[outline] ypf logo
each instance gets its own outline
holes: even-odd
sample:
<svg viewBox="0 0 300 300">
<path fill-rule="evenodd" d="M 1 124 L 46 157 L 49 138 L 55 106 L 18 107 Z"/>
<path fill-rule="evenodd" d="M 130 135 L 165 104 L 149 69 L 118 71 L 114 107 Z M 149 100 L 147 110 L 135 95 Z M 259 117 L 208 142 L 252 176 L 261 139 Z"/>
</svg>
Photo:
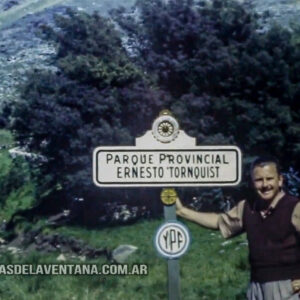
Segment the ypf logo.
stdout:
<svg viewBox="0 0 300 300">
<path fill-rule="evenodd" d="M 172 222 L 168 222 L 159 227 L 156 233 L 154 241 L 155 246 L 157 250 L 160 255 L 167 258 L 172 259 L 178 258 L 184 254 L 185 254 L 188 249 L 190 242 L 190 238 L 188 230 L 182 223 L 173 221 Z"/>
</svg>

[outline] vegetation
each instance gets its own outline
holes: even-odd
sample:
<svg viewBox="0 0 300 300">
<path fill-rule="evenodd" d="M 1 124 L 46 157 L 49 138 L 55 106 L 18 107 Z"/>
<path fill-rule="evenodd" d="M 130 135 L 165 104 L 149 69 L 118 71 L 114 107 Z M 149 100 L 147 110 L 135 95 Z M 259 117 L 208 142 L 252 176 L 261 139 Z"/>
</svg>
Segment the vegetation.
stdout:
<svg viewBox="0 0 300 300">
<path fill-rule="evenodd" d="M 33 300 L 48 299 L 73 300 L 78 299 L 95 300 L 100 298 L 104 300 L 113 299 L 167 299 L 167 266 L 166 261 L 158 256 L 153 245 L 153 237 L 162 220 L 156 220 L 149 222 L 141 222 L 135 225 L 100 230 L 87 230 L 80 228 L 71 228 L 65 227 L 57 229 L 60 233 L 85 240 L 88 244 L 98 247 L 106 247 L 111 250 L 122 244 L 131 244 L 137 246 L 138 250 L 130 256 L 128 261 L 129 265 L 134 263 L 147 264 L 149 272 L 147 276 L 118 276 L 114 275 L 98 276 L 54 276 L 49 275 L 39 276 L 23 276 L 19 275 L 9 276 L 2 276 L 0 287 L 0 298 L 8 300 L 13 299 L 25 300 L 29 298 Z M 244 236 L 236 238 L 227 244 L 225 244 L 219 233 L 203 229 L 196 225 L 188 223 L 193 239 L 187 254 L 180 259 L 180 270 L 182 297 L 188 300 L 198 299 L 217 300 L 225 300 L 244 299 L 248 279 L 247 250 Z M 14 256 L 7 253 L 1 255 L 2 263 L 21 263 L 25 264 L 52 263 L 57 264 L 56 258 L 59 254 L 44 255 L 37 253 L 32 253 L 28 256 Z M 100 268 L 100 264 L 109 263 L 105 259 L 88 260 L 84 263 L 96 263 Z M 77 259 L 68 259 L 65 263 L 82 263 Z"/>
<path fill-rule="evenodd" d="M 101 145 L 132 145 L 136 136 L 140 136 L 150 126 L 153 119 L 163 107 L 169 107 L 179 119 L 182 127 L 191 135 L 198 137 L 198 143 L 211 144 L 237 144 L 242 150 L 246 161 L 255 155 L 266 153 L 276 155 L 287 168 L 299 169 L 299 110 L 300 54 L 299 47 L 292 34 L 277 26 L 266 32 L 260 30 L 258 18 L 247 6 L 231 0 L 223 1 L 215 0 L 210 3 L 189 1 L 137 1 L 137 13 L 131 14 L 121 9 L 114 11 L 113 15 L 121 30 L 124 38 L 111 22 L 95 13 L 90 15 L 69 10 L 66 16 L 56 16 L 56 28 L 43 28 L 44 35 L 57 45 L 57 53 L 54 63 L 58 67 L 58 72 L 33 71 L 22 91 L 23 100 L 14 107 L 12 128 L 16 134 L 16 138 L 31 151 L 42 155 L 48 159 L 41 167 L 42 173 L 41 194 L 50 190 L 52 194 L 62 190 L 66 198 L 83 197 L 89 201 L 106 198 L 104 194 L 93 186 L 91 178 L 91 154 L 94 147 Z M 110 192 L 112 199 L 136 198 L 136 192 L 132 190 L 127 192 Z"/>
<path fill-rule="evenodd" d="M 155 76 L 158 86 L 169 92 L 173 98 L 171 107 L 182 123 L 183 128 L 202 143 L 234 143 L 240 146 L 246 157 L 267 153 L 277 156 L 287 167 L 291 165 L 299 169 L 299 100 L 299 76 L 300 48 L 294 41 L 291 33 L 275 25 L 268 31 L 262 32 L 257 17 L 250 8 L 235 1 L 224 1 L 216 0 L 208 3 L 188 0 L 182 1 L 156 1 L 139 1 L 137 5 L 140 10 L 139 17 L 129 15 L 120 10 L 115 12 L 115 19 L 128 35 L 131 48 L 141 66 Z M 289 160 L 284 159 L 288 156 Z"/>
<path fill-rule="evenodd" d="M 110 22 L 96 14 L 90 16 L 86 14 L 69 11 L 67 17 L 57 16 L 57 24 L 60 30 L 56 30 L 49 28 L 44 29 L 45 35 L 57 43 L 58 48 L 55 63 L 59 70 L 55 73 L 40 71 L 33 72 L 22 92 L 23 100 L 17 103 L 14 110 L 12 128 L 16 134 L 18 141 L 30 151 L 46 157 L 47 161 L 40 166 L 41 172 L 39 183 L 40 195 L 51 190 L 51 194 L 65 192 L 63 197 L 71 199 L 75 197 L 82 198 L 95 203 L 99 199 L 103 202 L 107 197 L 107 191 L 103 192 L 94 187 L 91 177 L 92 159 L 92 152 L 95 147 L 101 145 L 126 145 L 133 144 L 134 137 L 142 134 L 145 126 L 150 126 L 156 112 L 162 108 L 162 93 L 148 87 L 147 80 L 140 69 L 131 62 L 121 44 L 121 37 Z M 131 196 L 136 192 L 132 191 Z"/>
<path fill-rule="evenodd" d="M 0 214 L 0 224 L 5 220 L 8 221 L 17 210 L 27 209 L 32 207 L 35 203 L 35 185 L 30 175 L 31 173 L 27 162 L 21 157 L 19 157 L 13 160 L 10 156 L 6 147 L 13 145 L 13 140 L 11 134 L 5 130 L 0 130 L 0 149 L 3 148 L 0 152 L 0 188 L 1 192 L 0 199 L 0 205 L 1 209 Z"/>
</svg>

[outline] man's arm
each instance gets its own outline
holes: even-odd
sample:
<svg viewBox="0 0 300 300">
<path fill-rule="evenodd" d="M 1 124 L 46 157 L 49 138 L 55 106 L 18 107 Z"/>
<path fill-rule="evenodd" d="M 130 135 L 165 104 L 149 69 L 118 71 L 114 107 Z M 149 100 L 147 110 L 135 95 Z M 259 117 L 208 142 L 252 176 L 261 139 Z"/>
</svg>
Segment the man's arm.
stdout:
<svg viewBox="0 0 300 300">
<path fill-rule="evenodd" d="M 298 202 L 295 207 L 292 214 L 292 224 L 293 224 L 295 228 L 299 235 L 300 233 L 300 202 Z M 294 293 L 298 293 L 300 296 L 300 279 L 295 279 L 293 280 L 292 281 L 292 286 Z"/>
<path fill-rule="evenodd" d="M 243 228 L 242 219 L 245 202 L 245 200 L 241 201 L 229 211 L 225 213 L 206 213 L 198 212 L 188 208 L 184 207 L 179 199 L 177 197 L 176 204 L 176 211 L 177 215 L 182 217 L 190 221 L 192 221 L 202 226 L 212 229 L 219 229 L 221 233 L 224 238 L 230 238 L 239 234 L 243 232 Z"/>
<path fill-rule="evenodd" d="M 218 222 L 219 218 L 219 214 L 215 213 L 206 213 L 198 212 L 188 208 L 184 207 L 179 199 L 177 197 L 176 204 L 176 213 L 177 215 L 186 219 L 190 221 L 192 221 L 202 226 L 212 229 L 219 229 Z"/>
<path fill-rule="evenodd" d="M 292 223 L 294 226 L 297 232 L 300 234 L 300 203 L 299 201 L 296 205 L 292 214 Z"/>
</svg>

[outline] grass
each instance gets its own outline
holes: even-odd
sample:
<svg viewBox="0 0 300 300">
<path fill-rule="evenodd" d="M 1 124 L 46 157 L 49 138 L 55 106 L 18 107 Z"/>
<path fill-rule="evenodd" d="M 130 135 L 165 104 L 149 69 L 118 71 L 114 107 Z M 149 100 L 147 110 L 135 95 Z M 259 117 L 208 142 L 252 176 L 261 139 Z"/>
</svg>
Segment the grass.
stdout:
<svg viewBox="0 0 300 300">
<path fill-rule="evenodd" d="M 90 230 L 77 227 L 62 227 L 55 231 L 62 234 L 78 238 L 95 247 L 105 247 L 111 250 L 121 244 L 131 244 L 137 246 L 138 250 L 128 260 L 129 265 L 134 263 L 147 264 L 149 272 L 148 276 L 100 275 L 87 276 L 73 275 L 58 276 L 52 275 L 36 276 L 38 275 L 27 276 L 23 275 L 7 276 L 1 275 L 0 290 L 0 299 L 11 300 L 9 299 L 20 300 L 56 299 L 60 300 L 81 299 L 93 300 L 100 299 L 106 300 L 113 299 L 141 299 L 146 300 L 167 299 L 167 264 L 166 260 L 158 256 L 153 245 L 153 237 L 162 220 L 140 222 L 134 225 L 96 230 Z M 244 236 L 238 237 L 225 244 L 219 233 L 204 229 L 194 224 L 188 222 L 185 224 L 189 227 L 192 237 L 192 242 L 189 250 L 180 260 L 181 291 L 183 300 L 199 299 L 224 300 L 244 299 L 248 278 L 247 249 Z M 41 263 L 57 263 L 56 258 L 59 254 L 44 255 L 35 252 L 27 257 L 15 256 L 6 253 L 1 256 L 2 263 L 30 263 L 34 264 Z M 86 262 L 100 264 L 108 263 L 103 257 Z M 69 263 L 81 263 L 73 259 Z"/>
<path fill-rule="evenodd" d="M 11 134 L 8 130 L 5 130 L 1 129 L 0 132 L 0 147 L 3 146 L 7 146 L 11 145 L 14 141 L 13 142 L 13 138 Z"/>
</svg>

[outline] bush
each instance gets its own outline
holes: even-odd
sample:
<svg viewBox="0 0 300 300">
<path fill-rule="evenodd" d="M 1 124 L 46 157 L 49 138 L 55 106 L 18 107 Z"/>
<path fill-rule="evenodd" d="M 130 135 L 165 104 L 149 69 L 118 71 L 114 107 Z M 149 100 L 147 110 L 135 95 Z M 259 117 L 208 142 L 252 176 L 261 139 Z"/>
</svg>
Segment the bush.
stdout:
<svg viewBox="0 0 300 300">
<path fill-rule="evenodd" d="M 122 46 L 120 35 L 109 21 L 96 14 L 91 16 L 69 10 L 66 16 L 57 16 L 57 28 L 43 28 L 46 37 L 56 43 L 58 48 L 55 64 L 59 71 L 55 72 L 49 72 L 36 70 L 31 73 L 22 91 L 22 99 L 14 106 L 12 127 L 20 144 L 25 147 L 31 152 L 44 156 L 47 160 L 40 165 L 39 184 L 39 197 L 51 190 L 52 195 L 58 191 L 63 192 L 68 199 L 83 198 L 92 202 L 97 200 L 103 202 L 111 200 L 110 198 L 122 199 L 126 197 L 123 192 L 111 192 L 111 197 L 107 196 L 110 191 L 101 191 L 94 186 L 92 179 L 92 152 L 95 147 L 102 145 L 133 145 L 135 137 L 141 135 L 151 126 L 151 122 L 168 100 L 161 91 L 148 88 L 149 79 L 144 76 L 142 71 L 132 63 Z M 134 198 L 136 191 L 127 192 L 127 198 Z"/>
<path fill-rule="evenodd" d="M 9 154 L 7 150 L 0 150 L 0 188 L 1 192 L 0 199 L 0 205 L 1 209 L 0 216 L 0 222 L 7 221 L 11 218 L 13 214 L 20 210 L 24 209 L 28 209 L 34 206 L 36 202 L 35 193 L 35 185 L 31 178 L 31 172 L 29 168 L 28 164 L 24 159 L 20 157 L 13 159 L 11 159 Z M 10 143 L 11 145 L 12 141 L 11 135 L 6 131 L 1 131 L 0 134 L 2 143 L 4 141 L 3 136 L 5 136 L 5 141 Z"/>
<path fill-rule="evenodd" d="M 300 90 L 299 85 L 300 48 L 294 35 L 279 26 L 273 26 L 267 31 L 261 31 L 259 19 L 247 5 L 232 0 L 195 1 L 191 0 L 177 1 L 138 1 L 138 13 L 132 14 L 119 9 L 114 12 L 115 20 L 127 34 L 130 48 L 140 66 L 155 77 L 158 85 L 173 96 L 172 109 L 181 121 L 184 129 L 197 138 L 199 142 L 206 144 L 234 143 L 239 145 L 246 156 L 250 156 L 268 153 L 278 157 L 286 168 L 293 166 L 299 170 L 299 130 L 300 110 L 298 98 Z"/>
</svg>

